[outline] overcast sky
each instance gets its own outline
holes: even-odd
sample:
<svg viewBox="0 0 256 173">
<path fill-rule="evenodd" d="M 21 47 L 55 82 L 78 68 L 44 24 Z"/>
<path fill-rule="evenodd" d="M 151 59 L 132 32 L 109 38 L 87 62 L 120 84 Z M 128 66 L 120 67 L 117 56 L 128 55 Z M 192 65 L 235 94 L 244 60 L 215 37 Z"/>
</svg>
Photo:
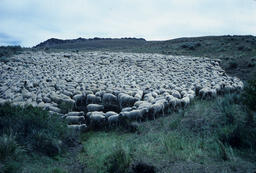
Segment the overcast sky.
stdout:
<svg viewBox="0 0 256 173">
<path fill-rule="evenodd" d="M 87 38 L 100 37 L 142 37 L 148 40 L 165 40 L 180 37 L 212 35 L 256 35 L 256 0 L 0 0 L 0 45 L 14 45 L 19 44 L 23 46 L 30 47 L 35 45 L 50 38 L 71 39 L 81 37 Z"/>
</svg>

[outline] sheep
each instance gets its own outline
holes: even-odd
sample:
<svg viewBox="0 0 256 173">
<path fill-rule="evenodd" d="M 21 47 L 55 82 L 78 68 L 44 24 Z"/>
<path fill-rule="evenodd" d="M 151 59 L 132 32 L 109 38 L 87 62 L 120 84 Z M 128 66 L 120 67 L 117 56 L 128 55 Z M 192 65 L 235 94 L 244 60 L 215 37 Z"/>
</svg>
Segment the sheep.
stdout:
<svg viewBox="0 0 256 173">
<path fill-rule="evenodd" d="M 190 103 L 190 99 L 189 96 L 186 96 L 182 98 L 181 100 L 181 104 L 184 108 L 185 107 Z"/>
<path fill-rule="evenodd" d="M 117 115 L 117 113 L 112 111 L 109 111 L 105 113 L 105 117 L 107 118 L 113 115 Z"/>
<path fill-rule="evenodd" d="M 82 94 L 78 94 L 74 96 L 73 97 L 74 101 L 75 99 L 76 105 L 77 106 L 81 106 L 86 104 L 86 95 Z"/>
<path fill-rule="evenodd" d="M 88 104 L 87 106 L 87 110 L 88 112 L 99 111 L 103 111 L 104 110 L 104 106 L 103 105 L 93 104 Z"/>
<path fill-rule="evenodd" d="M 69 124 L 79 124 L 85 121 L 85 120 L 84 116 L 66 116 L 65 120 L 66 119 L 68 123 Z"/>
<path fill-rule="evenodd" d="M 128 112 L 133 110 L 133 108 L 131 107 L 128 107 L 124 108 L 120 111 L 123 112 Z"/>
<path fill-rule="evenodd" d="M 158 95 L 156 91 L 155 90 L 153 93 L 152 91 L 152 95 L 155 99 Z"/>
<path fill-rule="evenodd" d="M 189 90 L 187 95 L 191 101 L 192 100 L 193 100 L 195 96 L 196 96 L 195 91 L 191 90 Z"/>
<path fill-rule="evenodd" d="M 166 95 L 165 99 L 166 99 L 168 103 L 168 107 L 173 108 L 171 109 L 175 109 L 179 106 L 178 101 L 179 99 L 171 95 Z"/>
<path fill-rule="evenodd" d="M 48 110 L 58 113 L 61 113 L 62 112 L 60 108 L 56 107 L 51 105 L 51 106 L 48 107 Z"/>
<path fill-rule="evenodd" d="M 103 91 L 97 91 L 95 94 L 95 96 L 100 97 L 102 97 L 104 93 Z"/>
<path fill-rule="evenodd" d="M 185 91 L 182 91 L 181 94 L 182 97 L 184 97 L 188 95 L 189 94 Z"/>
<path fill-rule="evenodd" d="M 67 114 L 65 115 L 70 116 L 84 116 L 84 112 L 82 111 L 78 112 L 70 112 Z"/>
<path fill-rule="evenodd" d="M 133 104 L 137 101 L 139 100 L 127 94 L 122 93 L 121 92 L 118 96 L 119 105 L 121 109 L 124 107 L 128 107 L 133 106 Z"/>
<path fill-rule="evenodd" d="M 53 115 L 57 115 L 62 117 L 65 116 L 61 113 L 58 113 L 53 111 L 49 111 L 48 110 L 49 114 Z"/>
<path fill-rule="evenodd" d="M 85 132 L 88 128 L 86 124 L 82 124 L 78 125 L 68 125 L 68 128 L 73 130 L 81 132 Z"/>
<path fill-rule="evenodd" d="M 152 103 L 145 101 L 137 101 L 134 105 L 137 109 L 150 108 L 152 105 Z"/>
<path fill-rule="evenodd" d="M 180 99 L 181 97 L 181 93 L 180 95 L 179 91 L 175 90 L 170 91 L 172 92 L 172 96 L 173 96 Z"/>
<path fill-rule="evenodd" d="M 75 101 L 73 99 L 69 98 L 70 99 L 60 99 L 60 102 L 57 103 L 60 105 L 65 105 L 65 107 L 69 109 L 70 112 L 74 107 L 75 105 Z"/>
<path fill-rule="evenodd" d="M 94 111 L 96 112 L 88 112 L 87 115 L 86 115 L 89 120 L 89 123 L 90 127 L 95 128 L 103 128 L 101 127 L 105 125 L 106 117 L 105 119 L 105 114 L 102 112 Z"/>
<path fill-rule="evenodd" d="M 160 99 L 162 100 L 159 100 L 151 106 L 150 112 L 152 112 L 153 119 L 155 119 L 158 114 L 159 116 L 161 112 L 164 116 L 165 109 L 168 108 L 168 102 L 164 99 Z"/>
<path fill-rule="evenodd" d="M 218 96 L 217 95 L 217 93 L 216 89 L 212 89 L 205 87 L 206 88 L 202 88 L 199 92 L 199 94 L 203 100 L 204 99 L 214 97 Z"/>
<path fill-rule="evenodd" d="M 100 104 L 101 102 L 101 97 L 96 96 L 93 94 L 89 94 L 87 95 L 86 104 Z"/>
<path fill-rule="evenodd" d="M 3 104 L 7 103 L 7 100 L 0 98 L 0 105 L 5 105 Z"/>
<path fill-rule="evenodd" d="M 143 96 L 143 90 L 138 90 L 134 97 L 139 100 L 141 100 Z"/>
<path fill-rule="evenodd" d="M 154 100 L 154 96 L 153 98 L 152 93 L 148 93 L 144 95 L 144 101 L 147 101 L 152 103 Z"/>
<path fill-rule="evenodd" d="M 117 125 L 119 122 L 119 114 L 114 114 L 116 115 L 112 115 L 108 117 L 108 122 L 109 126 Z"/>
<path fill-rule="evenodd" d="M 110 93 L 105 93 L 104 95 L 103 93 L 103 97 L 102 101 L 104 105 L 117 105 L 117 97 L 114 95 Z"/>
<path fill-rule="evenodd" d="M 121 117 L 125 117 L 129 119 L 127 120 L 135 120 L 139 121 L 137 120 L 141 121 L 144 117 L 144 113 L 145 114 L 149 111 L 146 109 L 142 109 L 138 110 L 133 110 L 129 112 L 121 112 L 120 115 Z"/>
</svg>

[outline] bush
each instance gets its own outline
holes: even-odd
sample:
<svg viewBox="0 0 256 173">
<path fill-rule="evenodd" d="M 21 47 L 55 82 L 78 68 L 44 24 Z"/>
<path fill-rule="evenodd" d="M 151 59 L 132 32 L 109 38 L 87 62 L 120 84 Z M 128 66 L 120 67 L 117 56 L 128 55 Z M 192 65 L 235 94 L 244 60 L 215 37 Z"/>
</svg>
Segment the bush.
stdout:
<svg viewBox="0 0 256 173">
<path fill-rule="evenodd" d="M 20 52 L 22 49 L 20 46 L 0 46 L 0 62 L 7 62 L 9 61 L 8 57 L 9 57 Z"/>
<path fill-rule="evenodd" d="M 131 162 L 131 155 L 120 146 L 118 148 L 105 159 L 104 165 L 106 166 L 107 172 L 112 173 L 124 173 L 128 171 L 129 166 Z"/>
<path fill-rule="evenodd" d="M 19 145 L 24 146 L 27 150 L 39 152 L 45 154 L 49 156 L 54 156 L 58 154 L 65 149 L 65 142 L 70 140 L 70 132 L 67 127 L 67 124 L 59 116 L 55 115 L 51 115 L 46 111 L 39 108 L 35 108 L 31 106 L 27 106 L 24 108 L 17 106 L 11 106 L 10 104 L 6 104 L 0 107 L 0 135 L 3 134 L 12 132 L 12 133 L 16 134 L 16 140 Z"/>
<path fill-rule="evenodd" d="M 222 126 L 219 126 L 218 133 L 219 139 L 224 145 L 228 145 L 232 147 L 241 149 L 245 148 L 256 149 L 256 130 L 255 125 L 253 121 L 253 114 L 251 110 L 254 109 L 256 96 L 256 84 L 251 81 L 246 87 L 241 96 L 238 94 L 233 94 L 227 95 L 217 100 L 217 106 L 222 114 L 221 118 L 223 122 Z M 243 103 L 244 105 L 240 104 Z"/>
<path fill-rule="evenodd" d="M 52 171 L 52 173 L 68 173 L 66 171 L 61 168 L 54 168 Z"/>
<path fill-rule="evenodd" d="M 18 173 L 22 172 L 22 162 L 13 160 L 12 160 L 8 162 L 7 162 L 2 169 L 2 171 L 0 167 L 0 172 L 3 171 L 1 172 L 8 173 Z"/>
<path fill-rule="evenodd" d="M 5 134 L 1 136 L 0 137 L 0 160 L 3 161 L 11 159 L 18 159 L 19 157 L 23 152 L 24 151 L 21 146 L 18 145 L 16 141 L 15 136 L 11 135 L 7 135 Z"/>
<path fill-rule="evenodd" d="M 219 130 L 219 138 L 222 143 L 230 145 L 232 147 L 241 149 L 245 148 L 256 149 L 256 129 L 254 128 L 247 127 L 245 124 L 240 124 L 234 127 L 235 126 L 232 126 L 224 127 Z"/>
<path fill-rule="evenodd" d="M 234 103 L 234 98 L 233 100 L 234 96 L 232 95 L 227 95 L 223 98 L 217 99 L 217 107 L 219 110 L 224 116 L 223 116 L 225 123 L 230 124 L 234 124 L 235 122 L 236 106 Z"/>
<path fill-rule="evenodd" d="M 238 67 L 238 64 L 235 62 L 230 62 L 229 64 L 229 68 L 232 69 L 234 69 Z"/>
<path fill-rule="evenodd" d="M 11 135 L 3 134 L 4 135 L 0 136 L 0 172 L 8 172 L 12 173 L 19 172 L 21 169 L 22 164 L 21 157 L 24 152 L 24 149 L 17 143 L 14 135 L 10 134 Z M 3 163 L 3 166 L 1 166 L 1 163 Z"/>
<path fill-rule="evenodd" d="M 245 105 L 250 109 L 254 111 L 256 111 L 256 80 L 252 80 L 250 81 L 249 81 L 245 88 L 244 89 L 244 90 L 242 94 L 242 100 L 244 104 Z"/>
</svg>

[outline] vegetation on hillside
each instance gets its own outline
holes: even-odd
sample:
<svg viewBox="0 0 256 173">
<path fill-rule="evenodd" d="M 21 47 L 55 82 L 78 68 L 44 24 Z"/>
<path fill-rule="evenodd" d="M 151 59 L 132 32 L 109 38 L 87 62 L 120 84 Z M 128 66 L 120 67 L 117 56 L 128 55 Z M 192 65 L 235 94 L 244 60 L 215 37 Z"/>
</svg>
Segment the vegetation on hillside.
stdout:
<svg viewBox="0 0 256 173">
<path fill-rule="evenodd" d="M 39 108 L 35 108 L 31 106 L 22 107 L 16 106 L 11 106 L 10 104 L 0 105 L 0 168 L 0 172 L 21 172 L 22 168 L 22 160 L 27 156 L 34 153 L 45 155 L 51 157 L 57 156 L 62 153 L 70 146 L 74 145 L 77 139 L 75 134 L 67 128 L 67 124 L 57 115 L 51 115 L 46 111 Z"/>
<path fill-rule="evenodd" d="M 150 165 L 158 172 L 222 172 L 249 172 L 256 169 L 255 165 L 256 143 L 256 123 L 250 120 L 247 105 L 243 104 L 243 98 L 239 93 L 225 95 L 213 100 L 205 100 L 197 99 L 187 108 L 178 112 L 174 112 L 167 117 L 162 117 L 154 121 L 143 122 L 136 133 L 125 133 L 118 130 L 109 132 L 90 132 L 83 135 L 84 152 L 79 155 L 80 161 L 96 172 L 105 172 L 114 167 L 116 171 L 109 171 L 112 172 L 128 172 L 134 169 L 140 164 Z M 246 90 L 244 94 L 248 94 Z M 254 104 L 256 99 L 253 99 Z"/>
<path fill-rule="evenodd" d="M 196 98 L 187 108 L 171 113 L 167 116 L 153 121 L 147 121 L 140 123 L 136 123 L 136 128 L 130 131 L 120 128 L 104 131 L 92 131 L 82 134 L 82 150 L 80 150 L 78 134 L 68 130 L 66 122 L 56 115 L 50 115 L 47 111 L 29 106 L 24 107 L 12 106 L 8 104 L 0 105 L 0 172 L 35 172 L 39 173 L 96 172 L 109 172 L 113 173 L 124 172 L 206 172 L 256 172 L 256 123 L 255 119 L 256 113 L 256 79 L 247 83 L 242 93 L 232 93 L 209 100 L 203 100 Z M 256 38 L 251 36 L 226 36 L 224 37 L 185 38 L 161 42 L 146 42 L 139 46 L 107 48 L 103 50 L 156 53 L 179 55 L 190 55 L 222 59 L 221 65 L 230 75 L 236 75 L 244 80 L 255 79 L 256 69 L 255 65 L 256 47 Z M 1 62 L 7 62 L 9 57 L 19 52 L 20 48 L 0 48 L 0 54 Z M 77 51 L 86 50 L 80 46 Z M 87 50 L 99 50 L 93 47 Z M 97 39 L 93 41 L 103 41 Z M 71 145 L 73 150 L 69 150 Z"/>
<path fill-rule="evenodd" d="M 9 57 L 13 56 L 13 55 L 17 54 L 22 51 L 22 48 L 19 46 L 0 46 L 0 62 L 7 62 L 9 61 Z"/>
</svg>

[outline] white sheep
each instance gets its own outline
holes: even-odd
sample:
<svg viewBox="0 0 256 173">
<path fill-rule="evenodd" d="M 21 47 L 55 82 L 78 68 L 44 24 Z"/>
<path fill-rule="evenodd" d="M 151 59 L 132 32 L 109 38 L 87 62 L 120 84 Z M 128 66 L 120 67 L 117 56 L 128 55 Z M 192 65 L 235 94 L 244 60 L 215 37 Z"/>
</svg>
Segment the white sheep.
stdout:
<svg viewBox="0 0 256 173">
<path fill-rule="evenodd" d="M 133 110 L 133 107 L 126 107 L 122 109 L 121 112 L 128 112 Z"/>
<path fill-rule="evenodd" d="M 113 111 L 109 111 L 105 113 L 105 117 L 107 118 L 113 115 L 117 115 L 117 113 Z"/>
<path fill-rule="evenodd" d="M 117 125 L 119 122 L 119 114 L 114 114 L 116 115 L 112 115 L 108 117 L 108 122 L 109 126 Z"/>
<path fill-rule="evenodd" d="M 152 93 L 148 93 L 144 95 L 144 101 L 147 101 L 152 103 L 153 102 L 155 98 L 153 97 Z"/>
<path fill-rule="evenodd" d="M 79 111 L 81 112 L 69 112 L 65 115 L 70 116 L 84 116 L 85 115 L 83 111 Z"/>
<path fill-rule="evenodd" d="M 168 102 L 164 99 L 160 99 L 162 100 L 159 100 L 155 103 L 152 105 L 150 110 L 152 113 L 153 119 L 155 119 L 157 115 L 161 115 L 159 114 L 165 115 L 165 113 L 164 113 L 166 108 L 168 108 Z"/>
<path fill-rule="evenodd" d="M 141 100 L 143 95 L 143 90 L 138 90 L 135 95 L 134 97 L 139 100 Z"/>
<path fill-rule="evenodd" d="M 118 95 L 118 99 L 120 108 L 133 106 L 136 101 L 137 101 L 139 100 L 127 94 L 121 93 Z"/>
<path fill-rule="evenodd" d="M 181 98 L 181 93 L 180 95 L 179 91 L 175 90 L 170 91 L 172 92 L 172 96 L 176 97 L 177 98 Z"/>
<path fill-rule="evenodd" d="M 86 104 L 100 104 L 101 102 L 101 97 L 96 96 L 93 94 L 89 94 L 87 95 Z"/>
<path fill-rule="evenodd" d="M 68 128 L 76 131 L 83 132 L 87 130 L 88 128 L 86 124 L 74 125 L 73 123 L 72 125 L 68 125 Z"/>
<path fill-rule="evenodd" d="M 216 97 L 217 96 L 217 92 L 216 89 L 213 89 L 206 87 L 204 88 L 202 88 L 199 92 L 199 96 L 200 94 L 201 98 L 206 99 L 207 98 Z"/>
<path fill-rule="evenodd" d="M 181 99 L 181 105 L 184 107 L 188 107 L 186 106 L 190 103 L 190 99 L 189 96 L 186 96 Z"/>
<path fill-rule="evenodd" d="M 114 95 L 110 93 L 105 93 L 104 95 L 103 93 L 103 97 L 102 101 L 104 105 L 117 105 L 117 97 Z"/>
<path fill-rule="evenodd" d="M 130 120 L 135 120 L 139 121 L 137 120 L 141 121 L 144 117 L 144 115 L 149 111 L 146 109 L 141 109 L 139 110 L 133 110 L 129 112 L 121 112 L 120 115 L 121 117 L 125 117 L 129 119 Z"/>
<path fill-rule="evenodd" d="M 60 108 L 50 105 L 48 108 L 48 110 L 58 113 L 61 113 L 62 112 Z"/>
<path fill-rule="evenodd" d="M 86 95 L 82 94 L 78 94 L 74 96 L 73 97 L 74 101 L 75 100 L 77 106 L 85 105 L 86 103 Z"/>
<path fill-rule="evenodd" d="M 104 127 L 106 119 L 105 117 L 105 113 L 96 111 L 94 112 L 88 112 L 87 115 L 86 115 L 89 120 L 90 127 L 95 128 L 102 128 L 103 125 Z"/>
<path fill-rule="evenodd" d="M 99 111 L 103 111 L 104 110 L 104 106 L 103 105 L 95 104 L 88 104 L 87 107 L 87 111 L 90 112 Z"/>
<path fill-rule="evenodd" d="M 84 116 L 66 116 L 65 120 L 66 119 L 68 123 L 69 124 L 80 124 L 85 121 L 85 120 Z"/>
</svg>

